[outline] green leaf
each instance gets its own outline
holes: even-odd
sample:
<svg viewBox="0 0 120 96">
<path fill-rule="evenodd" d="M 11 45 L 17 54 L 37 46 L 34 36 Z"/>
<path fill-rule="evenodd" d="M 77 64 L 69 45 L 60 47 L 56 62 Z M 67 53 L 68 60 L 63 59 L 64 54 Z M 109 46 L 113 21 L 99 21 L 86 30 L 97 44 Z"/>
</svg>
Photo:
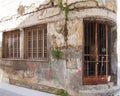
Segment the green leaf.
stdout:
<svg viewBox="0 0 120 96">
<path fill-rule="evenodd" d="M 68 19 L 69 7 L 67 4 L 65 8 L 64 7 L 65 13 L 65 20 L 68 21 Z"/>
<path fill-rule="evenodd" d="M 65 10 L 66 13 L 70 12 L 69 11 L 69 7 L 70 6 L 66 5 Z"/>
<path fill-rule="evenodd" d="M 59 0 L 58 5 L 61 9 L 65 8 L 63 6 L 62 0 Z"/>
<path fill-rule="evenodd" d="M 63 89 L 58 89 L 60 90 L 57 90 L 55 94 L 58 96 L 69 96 L 68 92 Z"/>
<path fill-rule="evenodd" d="M 62 57 L 60 55 L 61 51 L 57 49 L 56 50 L 52 50 L 52 56 L 58 60 Z"/>
</svg>

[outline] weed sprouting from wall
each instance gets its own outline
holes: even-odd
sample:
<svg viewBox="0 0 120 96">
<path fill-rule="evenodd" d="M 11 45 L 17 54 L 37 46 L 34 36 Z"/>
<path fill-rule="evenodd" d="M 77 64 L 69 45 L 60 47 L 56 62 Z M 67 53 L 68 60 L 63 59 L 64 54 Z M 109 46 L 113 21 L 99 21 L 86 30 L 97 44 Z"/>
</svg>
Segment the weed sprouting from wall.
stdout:
<svg viewBox="0 0 120 96">
<path fill-rule="evenodd" d="M 54 93 L 58 96 L 70 96 L 68 93 L 68 92 L 63 89 L 60 89 L 58 90 Z"/>
<path fill-rule="evenodd" d="M 54 49 L 56 50 L 52 50 L 51 53 L 54 58 L 58 60 L 61 58 L 61 51 L 58 49 Z"/>
</svg>

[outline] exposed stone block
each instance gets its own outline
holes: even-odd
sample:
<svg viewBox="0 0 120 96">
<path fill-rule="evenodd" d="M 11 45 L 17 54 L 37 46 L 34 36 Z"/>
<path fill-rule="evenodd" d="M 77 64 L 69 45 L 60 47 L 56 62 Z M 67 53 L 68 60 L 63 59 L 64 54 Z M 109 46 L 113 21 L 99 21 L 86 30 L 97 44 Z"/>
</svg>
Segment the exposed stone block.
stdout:
<svg viewBox="0 0 120 96">
<path fill-rule="evenodd" d="M 67 62 L 67 68 L 72 69 L 74 68 L 75 70 L 77 67 L 77 63 L 76 59 L 70 58 L 69 58 Z"/>
<path fill-rule="evenodd" d="M 70 21 L 68 23 L 68 43 L 67 41 L 68 45 L 75 47 L 80 46 L 82 46 L 83 42 L 82 40 L 83 34 L 83 25 L 82 27 L 83 21 L 81 20 L 76 20 L 78 19 Z"/>
<path fill-rule="evenodd" d="M 74 9 L 75 7 L 75 9 L 84 8 L 95 7 L 99 6 L 97 4 L 97 2 L 93 1 L 86 1 L 84 2 L 78 2 L 76 3 L 71 5 L 70 8 L 70 9 Z"/>
<path fill-rule="evenodd" d="M 60 8 L 50 8 L 43 10 L 43 13 L 42 11 L 39 17 L 39 19 L 45 19 L 45 18 L 57 15 L 60 13 Z"/>
<path fill-rule="evenodd" d="M 28 82 L 30 83 L 26 82 L 13 79 L 10 79 L 10 84 L 16 85 L 22 87 L 24 87 L 34 89 L 45 92 L 52 93 L 54 94 L 58 89 L 58 88 L 48 86 L 34 83 L 32 83 Z"/>
</svg>

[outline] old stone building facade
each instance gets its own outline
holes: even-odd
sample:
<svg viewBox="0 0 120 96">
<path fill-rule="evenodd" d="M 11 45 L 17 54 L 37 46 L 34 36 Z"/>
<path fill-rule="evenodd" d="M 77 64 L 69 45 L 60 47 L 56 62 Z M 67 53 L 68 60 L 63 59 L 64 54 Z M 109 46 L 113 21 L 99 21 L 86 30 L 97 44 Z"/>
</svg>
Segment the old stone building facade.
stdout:
<svg viewBox="0 0 120 96">
<path fill-rule="evenodd" d="M 1 68 L 4 74 L 2 80 L 14 84 L 39 90 L 48 91 L 55 88 L 61 89 L 61 88 L 66 90 L 71 94 L 78 94 L 75 96 L 82 96 L 80 94 L 84 94 L 86 96 L 81 90 L 88 89 L 86 90 L 93 89 L 106 89 L 110 86 L 111 87 L 117 84 L 117 60 L 116 43 L 117 39 L 116 22 L 116 0 L 44 0 L 40 4 L 39 2 L 29 5 L 31 6 L 19 5 L 17 10 L 18 14 L 10 17 L 1 19 L 0 26 L 0 30 L 2 33 L 2 57 Z"/>
</svg>

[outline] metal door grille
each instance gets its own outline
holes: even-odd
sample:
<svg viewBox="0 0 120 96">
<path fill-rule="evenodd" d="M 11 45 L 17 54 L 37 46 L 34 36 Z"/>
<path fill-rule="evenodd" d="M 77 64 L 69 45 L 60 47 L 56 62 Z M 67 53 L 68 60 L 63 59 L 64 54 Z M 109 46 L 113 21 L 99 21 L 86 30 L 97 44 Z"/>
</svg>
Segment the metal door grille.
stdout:
<svg viewBox="0 0 120 96">
<path fill-rule="evenodd" d="M 107 68 L 108 58 L 107 60 L 108 56 L 108 46 L 107 48 L 108 44 L 107 41 L 108 43 L 108 36 L 107 32 L 108 34 L 107 30 L 107 26 L 108 25 L 99 23 L 98 25 L 97 23 L 97 27 L 98 37 L 97 35 L 98 39 L 98 58 L 99 56 L 98 61 L 98 75 L 107 75 Z"/>
<path fill-rule="evenodd" d="M 108 49 L 108 40 L 109 42 L 108 33 L 108 24 L 94 21 L 84 21 L 84 76 L 87 77 L 96 76 L 94 77 L 101 76 L 107 76 L 108 74 L 108 62 L 109 64 L 108 57 L 109 56 Z"/>
<path fill-rule="evenodd" d="M 95 38 L 92 37 L 95 37 L 95 22 L 85 22 L 84 26 L 85 24 L 84 28 L 85 34 L 84 35 L 85 41 L 85 45 L 84 52 L 85 50 L 84 54 L 85 52 L 84 57 L 84 67 L 85 69 L 84 70 L 85 74 L 83 75 L 88 76 L 94 76 L 95 74 Z"/>
</svg>

